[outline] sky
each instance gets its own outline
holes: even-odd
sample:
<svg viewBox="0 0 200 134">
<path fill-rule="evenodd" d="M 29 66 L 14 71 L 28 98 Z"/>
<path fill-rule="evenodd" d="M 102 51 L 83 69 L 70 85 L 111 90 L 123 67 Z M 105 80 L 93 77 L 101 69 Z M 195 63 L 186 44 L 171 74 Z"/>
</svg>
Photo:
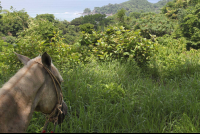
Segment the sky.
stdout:
<svg viewBox="0 0 200 134">
<path fill-rule="evenodd" d="M 82 13 L 85 8 L 89 8 L 93 11 L 94 7 L 101 7 L 110 3 L 113 4 L 117 4 L 122 3 L 127 1 L 129 0 L 0 0 L 1 1 L 1 5 L 3 8 L 4 9 L 10 9 L 10 8 L 12 5 L 14 9 L 19 10 L 25 9 L 26 12 L 32 17 L 36 17 L 37 14 L 43 14 L 47 13 L 50 14 L 54 14 L 55 18 L 59 19 L 60 20 L 65 20 L 70 21 L 81 16 L 79 13 Z M 156 3 L 161 0 L 147 0 L 152 3 Z"/>
</svg>

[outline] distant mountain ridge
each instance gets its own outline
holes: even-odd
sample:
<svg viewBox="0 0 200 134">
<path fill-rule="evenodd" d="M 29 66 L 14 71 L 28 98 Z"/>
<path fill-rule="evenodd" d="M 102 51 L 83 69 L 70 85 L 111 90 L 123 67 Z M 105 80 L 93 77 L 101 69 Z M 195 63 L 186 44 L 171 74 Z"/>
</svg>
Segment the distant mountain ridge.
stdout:
<svg viewBox="0 0 200 134">
<path fill-rule="evenodd" d="M 113 14 L 117 13 L 117 11 L 123 8 L 128 11 L 126 12 L 127 16 L 130 12 L 152 12 L 159 13 L 161 8 L 169 2 L 174 0 L 161 0 L 158 2 L 154 4 L 155 3 L 151 3 L 146 0 L 129 0 L 129 1 L 118 4 L 110 4 L 100 7 L 95 7 L 93 11 L 89 10 L 91 9 L 86 8 L 82 14 L 83 15 L 96 14 L 100 13 L 101 14 L 107 14 L 105 15 L 109 16 Z"/>
</svg>

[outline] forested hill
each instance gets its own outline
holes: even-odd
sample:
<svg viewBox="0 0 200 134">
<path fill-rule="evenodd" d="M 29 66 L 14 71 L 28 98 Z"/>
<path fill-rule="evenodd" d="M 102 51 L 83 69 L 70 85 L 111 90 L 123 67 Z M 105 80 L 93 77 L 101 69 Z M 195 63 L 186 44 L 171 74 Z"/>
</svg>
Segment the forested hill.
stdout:
<svg viewBox="0 0 200 134">
<path fill-rule="evenodd" d="M 102 7 L 95 7 L 93 11 L 92 11 L 88 8 L 87 7 L 84 11 L 85 14 L 94 14 L 98 13 L 103 14 L 113 14 L 117 13 L 117 11 L 123 8 L 127 10 L 126 14 L 128 15 L 131 12 L 156 12 L 156 13 L 160 12 L 160 8 L 161 8 L 165 5 L 166 5 L 167 1 L 168 2 L 173 0 L 161 0 L 158 2 L 154 4 L 155 3 L 151 3 L 146 0 L 129 0 L 129 1 L 118 4 L 109 4 Z"/>
</svg>

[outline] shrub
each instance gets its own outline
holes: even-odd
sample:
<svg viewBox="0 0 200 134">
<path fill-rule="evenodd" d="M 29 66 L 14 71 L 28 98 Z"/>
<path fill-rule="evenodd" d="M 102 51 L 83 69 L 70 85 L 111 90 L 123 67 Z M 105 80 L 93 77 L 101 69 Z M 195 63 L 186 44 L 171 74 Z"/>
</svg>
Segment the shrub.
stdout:
<svg viewBox="0 0 200 134">
<path fill-rule="evenodd" d="M 200 64 L 199 57 L 200 55 L 199 50 L 192 49 L 189 51 L 186 50 L 186 40 L 184 37 L 176 39 L 173 39 L 173 37 L 168 35 L 164 35 L 166 36 L 160 37 L 158 38 L 158 42 L 159 44 L 157 45 L 158 51 L 155 52 L 154 56 L 152 56 L 150 61 L 149 63 L 149 67 L 156 70 L 156 71 L 160 77 L 161 78 L 174 78 L 176 75 L 176 77 L 183 76 L 183 74 L 192 74 L 195 72 L 199 71 L 199 67 L 198 67 Z"/>
<path fill-rule="evenodd" d="M 3 41 L 4 40 L 0 40 L 0 77 L 1 79 L 1 75 L 5 77 L 7 74 L 5 73 L 13 73 L 14 70 L 16 70 L 16 64 L 12 64 L 15 63 L 16 59 L 16 57 L 14 57 L 14 52 L 13 54 L 14 48 L 14 46 L 8 43 Z"/>
<path fill-rule="evenodd" d="M 53 24 L 48 21 L 34 20 L 36 21 L 32 21 L 29 25 L 29 28 L 26 29 L 20 33 L 16 43 L 16 46 L 14 47 L 11 45 L 9 43 L 7 47 L 3 46 L 5 42 L 0 43 L 2 52 L 1 53 L 1 63 L 3 64 L 4 68 L 11 66 L 19 66 L 20 62 L 19 64 L 14 63 L 19 60 L 17 60 L 15 54 L 12 52 L 14 51 L 18 53 L 30 57 L 28 58 L 33 58 L 46 52 L 52 57 L 53 61 L 56 66 L 60 67 L 59 70 L 65 72 L 65 68 L 67 67 L 71 67 L 75 64 L 81 62 L 81 54 L 77 51 L 79 47 L 78 45 L 73 45 L 75 46 L 65 44 L 62 42 L 62 38 L 58 29 L 55 28 Z M 12 68 L 9 68 L 9 72 L 16 71 L 16 67 Z"/>
<path fill-rule="evenodd" d="M 5 36 L 7 37 L 2 37 L 2 39 L 6 42 L 10 44 L 12 44 L 16 42 L 16 37 L 10 36 Z"/>
<path fill-rule="evenodd" d="M 110 60 L 115 59 L 126 60 L 130 60 L 134 59 L 139 65 L 143 65 L 146 64 L 149 59 L 152 55 L 152 54 L 156 49 L 156 44 L 151 41 L 147 39 L 142 37 L 139 30 L 135 31 L 133 31 L 125 30 L 123 26 L 119 27 L 114 27 L 110 26 L 105 32 L 99 32 L 93 31 L 92 35 L 87 33 L 83 34 L 83 38 L 79 41 L 82 46 L 87 46 L 86 48 L 88 52 L 84 54 L 88 56 L 92 54 L 96 56 L 98 60 Z"/>
</svg>

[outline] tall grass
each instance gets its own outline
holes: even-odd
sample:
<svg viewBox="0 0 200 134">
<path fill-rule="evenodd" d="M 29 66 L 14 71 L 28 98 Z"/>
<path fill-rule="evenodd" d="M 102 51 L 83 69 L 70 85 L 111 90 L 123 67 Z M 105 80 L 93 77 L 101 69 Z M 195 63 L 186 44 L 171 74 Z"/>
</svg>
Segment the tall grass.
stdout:
<svg viewBox="0 0 200 134">
<path fill-rule="evenodd" d="M 163 70 L 157 71 L 157 77 L 152 77 L 155 75 L 156 69 L 143 70 L 137 67 L 137 65 L 133 62 L 121 63 L 116 61 L 110 62 L 104 62 L 100 63 L 94 61 L 85 65 L 81 64 L 72 68 L 66 68 L 63 74 L 64 82 L 62 85 L 64 100 L 68 106 L 68 114 L 66 119 L 62 125 L 56 127 L 56 132 L 74 133 L 85 132 L 93 133 L 106 132 L 199 132 L 200 110 L 200 71 L 198 68 L 198 63 L 194 62 L 188 62 L 186 68 L 183 64 L 175 68 L 176 72 L 173 76 L 173 71 L 169 70 L 171 76 L 165 75 L 161 75 L 163 72 L 167 74 L 167 70 L 161 71 Z M 42 113 L 35 112 L 28 128 L 27 132 L 40 132 L 45 122 L 45 117 Z M 0 85 L 6 82 L 11 74 L 10 74 L 4 78 L 1 76 Z M 53 129 L 53 124 L 50 124 L 48 128 L 48 133 Z M 195 71 L 186 71 L 189 70 L 195 69 Z"/>
<path fill-rule="evenodd" d="M 148 75 L 140 70 L 134 63 L 130 63 L 120 64 L 119 62 L 99 63 L 94 62 L 86 65 L 80 65 L 72 69 L 68 69 L 67 73 L 63 74 L 64 82 L 62 85 L 64 95 L 64 99 L 68 106 L 68 115 L 65 122 L 59 127 L 57 127 L 57 132 L 65 132 L 69 133 L 80 132 L 87 132 L 91 133 L 102 132 L 199 132 L 200 108 L 200 72 L 196 72 L 188 76 L 183 74 L 182 77 L 174 77 L 173 79 L 167 78 L 163 78 L 156 81 L 149 77 L 151 74 Z M 27 132 L 38 132 L 40 131 L 45 120 L 39 113 L 35 113 Z M 48 129 L 50 132 L 53 128 L 52 124 Z"/>
</svg>

